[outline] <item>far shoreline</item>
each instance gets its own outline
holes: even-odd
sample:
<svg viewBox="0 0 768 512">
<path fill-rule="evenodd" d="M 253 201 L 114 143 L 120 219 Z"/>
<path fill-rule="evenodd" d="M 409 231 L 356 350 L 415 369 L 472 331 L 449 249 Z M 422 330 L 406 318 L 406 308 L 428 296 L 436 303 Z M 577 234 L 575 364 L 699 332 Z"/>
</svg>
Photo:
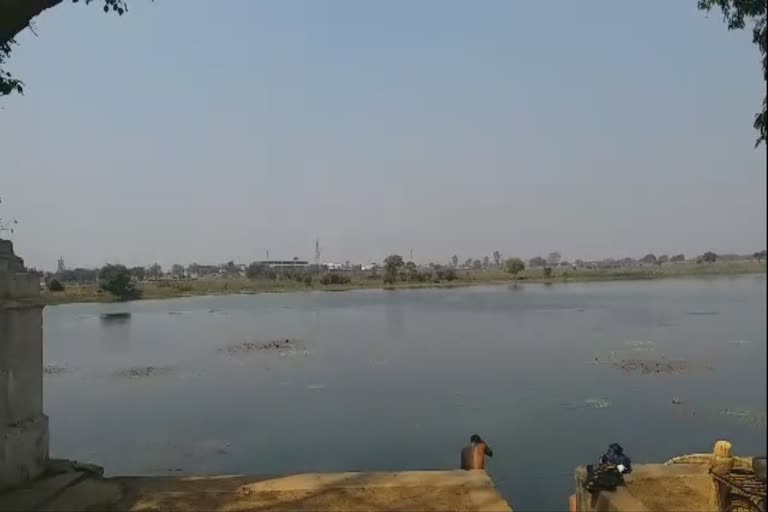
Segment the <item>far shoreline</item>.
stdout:
<svg viewBox="0 0 768 512">
<path fill-rule="evenodd" d="M 97 289 L 96 284 L 71 285 L 63 292 L 41 291 L 41 300 L 46 305 L 58 305 L 78 303 L 114 303 L 207 296 L 251 295 L 269 293 L 343 292 L 359 290 L 388 290 L 443 289 L 522 284 L 568 284 L 597 282 L 646 281 L 669 279 L 691 279 L 714 278 L 733 276 L 766 275 L 766 263 L 753 261 L 736 261 L 713 264 L 698 264 L 651 268 L 599 270 L 581 270 L 560 272 L 548 278 L 536 269 L 528 269 L 517 278 L 505 273 L 492 271 L 466 272 L 463 277 L 452 281 L 430 282 L 399 282 L 392 284 L 385 284 L 380 280 L 362 278 L 354 279 L 350 284 L 304 286 L 292 280 L 262 281 L 250 281 L 246 279 L 224 279 L 189 281 L 184 280 L 161 283 L 140 283 L 141 297 L 127 301 L 123 301 Z"/>
</svg>

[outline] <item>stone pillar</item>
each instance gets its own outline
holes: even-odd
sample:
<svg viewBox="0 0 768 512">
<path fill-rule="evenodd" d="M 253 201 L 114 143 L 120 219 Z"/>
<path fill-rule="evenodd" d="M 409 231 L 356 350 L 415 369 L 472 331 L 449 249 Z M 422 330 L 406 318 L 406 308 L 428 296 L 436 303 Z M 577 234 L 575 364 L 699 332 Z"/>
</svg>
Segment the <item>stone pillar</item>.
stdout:
<svg viewBox="0 0 768 512">
<path fill-rule="evenodd" d="M 48 417 L 43 414 L 42 399 L 43 368 L 42 363 L 42 304 L 38 277 L 26 272 L 22 260 L 14 254 L 12 242 L 0 239 L 0 491 L 21 484 L 42 475 L 48 460 Z"/>
<path fill-rule="evenodd" d="M 711 472 L 717 474 L 722 477 L 728 477 L 734 466 L 734 462 L 731 442 L 720 440 L 715 443 L 713 450 L 713 456 L 710 465 Z M 720 483 L 713 478 L 710 492 L 709 505 L 715 510 L 723 510 L 727 508 L 729 504 L 728 497 L 731 489 L 726 485 Z"/>
</svg>

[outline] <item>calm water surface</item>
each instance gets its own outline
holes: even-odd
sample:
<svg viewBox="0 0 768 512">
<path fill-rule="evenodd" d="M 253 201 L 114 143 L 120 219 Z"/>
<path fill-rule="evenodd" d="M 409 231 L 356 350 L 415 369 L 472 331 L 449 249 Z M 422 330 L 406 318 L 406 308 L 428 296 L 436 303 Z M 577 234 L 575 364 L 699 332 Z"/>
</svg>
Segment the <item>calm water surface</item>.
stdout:
<svg viewBox="0 0 768 512">
<path fill-rule="evenodd" d="M 516 510 L 564 509 L 571 491 L 574 466 L 592 462 L 613 441 L 621 443 L 635 462 L 660 461 L 682 453 L 708 451 L 717 438 L 729 438 L 739 453 L 765 453 L 766 365 L 766 276 L 734 278 L 616 283 L 482 287 L 442 290 L 326 292 L 190 298 L 122 304 L 78 304 L 45 308 L 45 363 L 68 368 L 70 372 L 45 376 L 45 409 L 50 418 L 52 456 L 83 459 L 106 466 L 109 474 L 285 473 L 315 471 L 437 469 L 457 467 L 460 449 L 475 431 L 487 439 L 496 452 L 488 467 L 497 485 Z M 612 357 L 658 358 L 662 356 L 712 364 L 714 370 L 675 375 L 627 375 L 606 362 Z M 265 342 L 277 338 L 302 339 L 307 352 L 221 353 L 217 349 L 248 341 Z M 136 366 L 168 367 L 167 373 L 143 378 L 125 378 L 114 373 Z M 101 313 L 131 311 L 130 320 L 102 320 Z M 725 408 L 748 411 L 746 418 L 720 413 Z"/>
</svg>

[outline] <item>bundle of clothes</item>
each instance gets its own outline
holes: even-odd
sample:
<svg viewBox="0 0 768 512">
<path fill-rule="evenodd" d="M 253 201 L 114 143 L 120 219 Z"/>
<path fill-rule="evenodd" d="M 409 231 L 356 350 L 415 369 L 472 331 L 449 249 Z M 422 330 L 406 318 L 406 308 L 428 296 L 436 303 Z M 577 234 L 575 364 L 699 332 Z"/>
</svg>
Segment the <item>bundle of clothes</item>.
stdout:
<svg viewBox="0 0 768 512">
<path fill-rule="evenodd" d="M 611 491 L 624 484 L 624 475 L 632 472 L 631 459 L 624 452 L 622 446 L 617 443 L 612 443 L 604 454 L 600 456 L 596 465 L 586 465 L 587 477 L 583 485 L 588 492 L 597 492 L 605 490 Z"/>
</svg>

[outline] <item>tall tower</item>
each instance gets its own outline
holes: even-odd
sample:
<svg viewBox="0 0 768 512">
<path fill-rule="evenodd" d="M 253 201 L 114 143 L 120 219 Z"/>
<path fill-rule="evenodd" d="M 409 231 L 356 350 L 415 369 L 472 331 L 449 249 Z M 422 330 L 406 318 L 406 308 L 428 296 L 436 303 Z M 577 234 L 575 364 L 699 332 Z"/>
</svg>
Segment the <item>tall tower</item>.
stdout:
<svg viewBox="0 0 768 512">
<path fill-rule="evenodd" d="M 319 267 L 320 263 L 320 248 L 319 239 L 316 239 L 315 244 L 315 248 L 314 261 L 315 265 Z"/>
<path fill-rule="evenodd" d="M 62 272 L 66 269 L 63 257 L 60 257 L 57 261 L 57 272 Z"/>
</svg>

